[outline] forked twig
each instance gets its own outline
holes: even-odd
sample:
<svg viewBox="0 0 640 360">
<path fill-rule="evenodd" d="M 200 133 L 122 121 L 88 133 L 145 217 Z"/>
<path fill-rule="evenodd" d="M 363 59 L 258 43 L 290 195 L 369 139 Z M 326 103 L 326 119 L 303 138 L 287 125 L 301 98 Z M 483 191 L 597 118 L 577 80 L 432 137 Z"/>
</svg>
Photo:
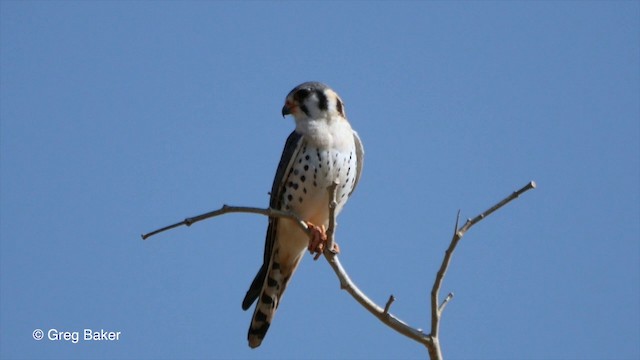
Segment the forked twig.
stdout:
<svg viewBox="0 0 640 360">
<path fill-rule="evenodd" d="M 431 292 L 431 331 L 430 336 L 434 339 L 436 344 L 438 344 L 439 328 L 440 320 L 447 303 L 452 299 L 453 294 L 449 294 L 440 306 L 438 306 L 439 291 L 451 261 L 451 258 L 456 247 L 460 240 L 471 227 L 525 192 L 536 187 L 535 181 L 531 181 L 522 188 L 514 192 L 498 203 L 475 217 L 469 220 L 460 228 L 458 228 L 460 212 L 457 214 L 453 237 L 449 246 L 446 251 L 440 268 L 437 273 Z M 431 359 L 441 359 L 442 355 L 439 345 L 433 348 L 428 347 Z"/>
<path fill-rule="evenodd" d="M 431 330 L 429 334 L 425 334 L 422 330 L 414 328 L 399 319 L 389 312 L 391 305 L 396 299 L 391 295 L 383 309 L 365 295 L 351 280 L 342 266 L 336 253 L 332 252 L 335 229 L 335 200 L 336 182 L 328 188 L 330 222 L 327 231 L 328 243 L 324 250 L 324 255 L 339 279 L 341 288 L 347 291 L 362 306 L 388 326 L 400 333 L 426 346 L 431 360 L 442 359 L 442 354 L 439 342 L 439 325 L 442 314 L 446 306 L 454 296 L 451 292 L 440 305 L 438 299 L 440 289 L 456 247 L 460 240 L 471 227 L 525 192 L 536 187 L 536 183 L 532 181 L 525 186 L 482 213 L 471 219 L 467 220 L 465 224 L 459 228 L 459 211 L 456 220 L 453 237 L 437 273 L 431 292 Z M 249 207 L 238 207 L 224 205 L 221 209 L 186 219 L 181 222 L 141 235 L 143 239 L 182 225 L 189 226 L 202 220 L 221 215 L 234 212 L 259 214 L 271 217 L 287 218 L 293 220 L 310 236 L 310 232 L 305 222 L 292 213 L 269 208 L 265 209 Z"/>
</svg>

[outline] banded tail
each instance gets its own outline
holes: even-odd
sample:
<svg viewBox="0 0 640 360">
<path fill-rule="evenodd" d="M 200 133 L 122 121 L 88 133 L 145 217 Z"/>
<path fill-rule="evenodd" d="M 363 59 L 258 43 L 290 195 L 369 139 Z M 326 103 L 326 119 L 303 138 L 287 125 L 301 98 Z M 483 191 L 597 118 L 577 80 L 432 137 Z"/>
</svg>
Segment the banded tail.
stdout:
<svg viewBox="0 0 640 360">
<path fill-rule="evenodd" d="M 269 272 L 265 271 L 264 266 L 260 270 L 256 276 L 249 291 L 247 293 L 243 302 L 243 309 L 246 310 L 250 307 L 254 300 L 258 299 L 248 332 L 249 347 L 254 348 L 260 346 L 269 328 L 283 294 L 293 272 L 298 265 L 299 259 L 290 267 L 281 266 L 279 262 L 275 261 L 277 257 L 278 251 L 276 250 L 271 261 Z M 261 287 L 256 286 L 260 283 Z"/>
</svg>

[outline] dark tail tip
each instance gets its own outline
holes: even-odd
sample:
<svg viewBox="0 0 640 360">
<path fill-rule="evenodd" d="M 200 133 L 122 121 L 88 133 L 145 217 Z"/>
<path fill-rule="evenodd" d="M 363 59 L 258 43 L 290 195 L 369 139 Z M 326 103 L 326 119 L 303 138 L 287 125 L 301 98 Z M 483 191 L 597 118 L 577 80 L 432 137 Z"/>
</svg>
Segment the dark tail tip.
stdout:
<svg viewBox="0 0 640 360">
<path fill-rule="evenodd" d="M 256 348 L 260 346 L 271 324 L 265 321 L 259 328 L 255 329 L 250 327 L 248 334 L 248 340 L 250 348 Z"/>
</svg>

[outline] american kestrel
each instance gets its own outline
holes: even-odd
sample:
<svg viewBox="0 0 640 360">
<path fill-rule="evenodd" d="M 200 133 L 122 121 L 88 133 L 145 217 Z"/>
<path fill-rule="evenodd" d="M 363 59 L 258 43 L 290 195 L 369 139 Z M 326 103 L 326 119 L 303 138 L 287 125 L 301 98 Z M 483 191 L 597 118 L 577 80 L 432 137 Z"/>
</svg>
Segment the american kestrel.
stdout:
<svg viewBox="0 0 640 360">
<path fill-rule="evenodd" d="M 359 136 L 351 127 L 346 117 L 344 104 L 337 93 L 324 84 L 317 82 L 306 82 L 296 87 L 287 95 L 281 115 L 293 115 L 295 122 L 295 129 L 288 137 L 278 166 L 270 195 L 270 207 L 293 212 L 301 219 L 307 222 L 313 230 L 324 229 L 329 224 L 329 197 L 327 188 L 336 180 L 339 184 L 336 189 L 336 214 L 338 214 L 356 187 L 362 171 L 364 151 Z M 263 263 L 251 285 L 242 303 L 243 310 L 247 310 L 257 298 L 257 302 L 248 332 L 248 341 L 251 348 L 259 347 L 272 321 L 286 287 L 310 243 L 309 237 L 296 223 L 288 219 L 270 218 L 266 235 Z"/>
</svg>

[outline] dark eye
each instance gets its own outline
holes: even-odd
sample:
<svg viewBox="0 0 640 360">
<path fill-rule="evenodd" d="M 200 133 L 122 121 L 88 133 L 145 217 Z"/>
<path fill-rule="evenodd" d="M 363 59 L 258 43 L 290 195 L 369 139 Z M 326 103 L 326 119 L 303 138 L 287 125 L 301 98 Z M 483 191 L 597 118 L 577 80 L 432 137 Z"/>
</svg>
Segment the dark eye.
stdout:
<svg viewBox="0 0 640 360">
<path fill-rule="evenodd" d="M 300 103 L 302 103 L 305 98 L 307 98 L 310 93 L 310 90 L 308 89 L 299 89 L 294 95 L 294 99 Z"/>
</svg>

